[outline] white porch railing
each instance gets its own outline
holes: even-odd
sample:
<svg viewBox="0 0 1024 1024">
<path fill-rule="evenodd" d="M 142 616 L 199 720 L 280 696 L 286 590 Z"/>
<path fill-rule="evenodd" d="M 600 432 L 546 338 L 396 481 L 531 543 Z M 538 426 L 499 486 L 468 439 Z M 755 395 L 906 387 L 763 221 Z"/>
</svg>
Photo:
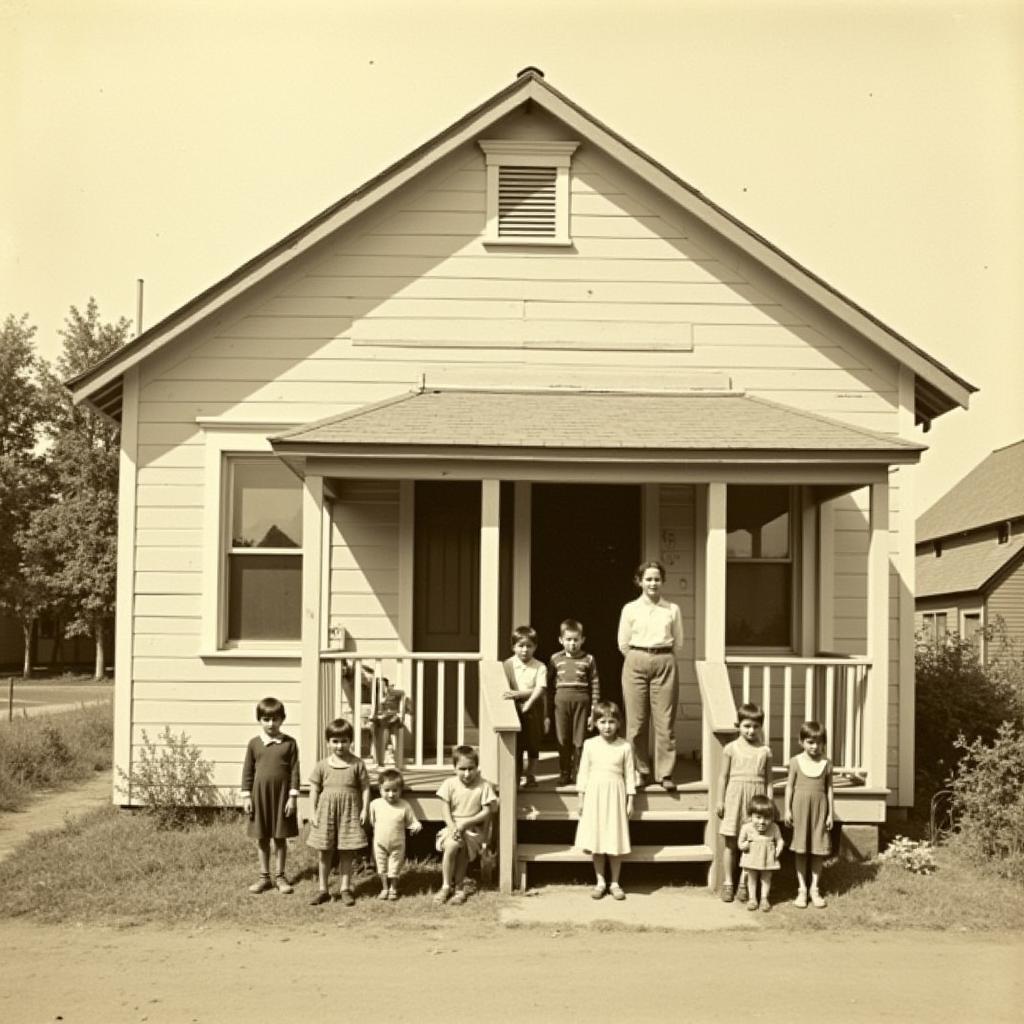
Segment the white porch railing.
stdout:
<svg viewBox="0 0 1024 1024">
<path fill-rule="evenodd" d="M 482 659 L 478 652 L 408 652 L 327 650 L 320 653 L 320 721 L 322 725 L 339 716 L 351 721 L 355 727 L 353 751 L 359 757 L 369 755 L 373 746 L 372 716 L 376 713 L 386 686 L 401 690 L 405 698 L 402 704 L 403 722 L 400 741 L 406 749 L 412 748 L 412 757 L 404 760 L 411 767 L 445 766 L 451 746 L 466 743 L 467 725 L 474 732 L 479 721 L 477 665 Z"/>
<path fill-rule="evenodd" d="M 866 777 L 866 748 L 869 743 L 887 743 L 887 737 L 867 737 L 865 733 L 865 715 L 871 664 L 867 658 L 835 656 L 809 658 L 754 656 L 727 656 L 725 660 L 736 704 L 753 701 L 765 711 L 764 740 L 772 749 L 776 766 L 785 766 L 791 756 L 799 751 L 799 727 L 804 720 L 817 720 L 827 729 L 827 753 L 837 774 Z"/>
</svg>

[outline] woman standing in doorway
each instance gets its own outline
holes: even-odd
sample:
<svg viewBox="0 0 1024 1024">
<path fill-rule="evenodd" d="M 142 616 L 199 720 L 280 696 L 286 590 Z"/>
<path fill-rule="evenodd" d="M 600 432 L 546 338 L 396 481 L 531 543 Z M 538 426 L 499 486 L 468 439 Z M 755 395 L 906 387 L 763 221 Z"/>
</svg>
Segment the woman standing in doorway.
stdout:
<svg viewBox="0 0 1024 1024">
<path fill-rule="evenodd" d="M 677 788 L 673 778 L 676 756 L 674 728 L 678 702 L 678 676 L 676 660 L 682 653 L 683 631 L 679 606 L 660 597 L 666 571 L 659 561 L 650 560 L 639 564 L 633 580 L 641 591 L 641 596 L 623 606 L 618 629 L 618 646 L 624 657 L 622 685 L 626 722 L 626 737 L 632 744 L 641 787 L 656 779 L 666 791 L 673 792 Z M 649 733 L 653 725 L 654 737 L 653 764 L 649 746 Z"/>
</svg>

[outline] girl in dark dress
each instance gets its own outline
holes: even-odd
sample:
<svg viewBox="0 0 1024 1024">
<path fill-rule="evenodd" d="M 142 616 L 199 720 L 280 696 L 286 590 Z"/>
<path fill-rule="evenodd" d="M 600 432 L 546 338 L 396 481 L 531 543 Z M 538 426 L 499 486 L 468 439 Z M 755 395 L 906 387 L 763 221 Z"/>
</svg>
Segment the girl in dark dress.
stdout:
<svg viewBox="0 0 1024 1024">
<path fill-rule="evenodd" d="M 248 836 L 257 840 L 259 854 L 260 876 L 249 888 L 249 893 L 260 894 L 276 887 L 280 893 L 289 894 L 294 890 L 285 877 L 287 838 L 298 836 L 297 802 L 300 778 L 298 745 L 293 738 L 280 732 L 286 716 L 284 705 L 276 698 L 266 697 L 256 705 L 256 717 L 262 727 L 262 732 L 248 743 L 244 760 L 242 778 L 243 807 L 248 817 Z M 275 870 L 273 882 L 270 873 L 270 852 L 271 840 L 274 846 Z"/>
</svg>

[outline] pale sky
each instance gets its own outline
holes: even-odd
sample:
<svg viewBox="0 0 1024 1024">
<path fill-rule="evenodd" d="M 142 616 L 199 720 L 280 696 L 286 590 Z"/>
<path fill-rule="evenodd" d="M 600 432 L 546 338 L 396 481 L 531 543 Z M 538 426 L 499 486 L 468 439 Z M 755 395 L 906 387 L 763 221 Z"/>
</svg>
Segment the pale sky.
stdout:
<svg viewBox="0 0 1024 1024">
<path fill-rule="evenodd" d="M 492 0 L 361 0 L 0 0 L 0 314 L 29 312 L 42 354 L 52 359 L 59 349 L 58 329 L 69 307 L 95 295 L 104 318 L 135 317 L 135 280 L 146 278 L 145 325 L 151 325 L 505 86 L 529 63 L 585 109 L 980 389 L 969 412 L 947 413 L 922 440 L 931 446 L 917 474 L 917 509 L 921 512 L 990 451 L 1024 437 L 1024 35 L 1024 2 L 916 0 L 704 0 Z"/>
</svg>

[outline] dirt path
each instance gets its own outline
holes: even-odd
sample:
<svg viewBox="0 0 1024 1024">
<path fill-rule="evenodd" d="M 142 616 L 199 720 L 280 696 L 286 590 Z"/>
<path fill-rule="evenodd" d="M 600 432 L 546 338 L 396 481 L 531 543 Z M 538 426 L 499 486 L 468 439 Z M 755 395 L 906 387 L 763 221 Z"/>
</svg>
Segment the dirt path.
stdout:
<svg viewBox="0 0 1024 1024">
<path fill-rule="evenodd" d="M 453 926 L 364 935 L 320 924 L 303 931 L 108 929 L 0 924 L 4 981 L 0 988 L 0 1019 L 9 1024 L 122 1024 L 220 1024 L 364 1019 L 379 1024 L 394 1022 L 575 1022 L 685 1020 L 688 1024 L 821 1018 L 833 1024 L 918 1021 L 998 1024 L 1020 1020 L 1024 942 L 1020 936 L 975 936 L 914 933 L 771 937 L 763 933 L 671 933 L 519 928 L 476 932 Z"/>
<path fill-rule="evenodd" d="M 111 783 L 110 773 L 99 773 L 83 785 L 59 791 L 40 794 L 22 811 L 0 813 L 0 863 L 10 856 L 18 845 L 28 839 L 32 833 L 61 827 L 68 816 L 75 817 L 111 801 Z"/>
</svg>

